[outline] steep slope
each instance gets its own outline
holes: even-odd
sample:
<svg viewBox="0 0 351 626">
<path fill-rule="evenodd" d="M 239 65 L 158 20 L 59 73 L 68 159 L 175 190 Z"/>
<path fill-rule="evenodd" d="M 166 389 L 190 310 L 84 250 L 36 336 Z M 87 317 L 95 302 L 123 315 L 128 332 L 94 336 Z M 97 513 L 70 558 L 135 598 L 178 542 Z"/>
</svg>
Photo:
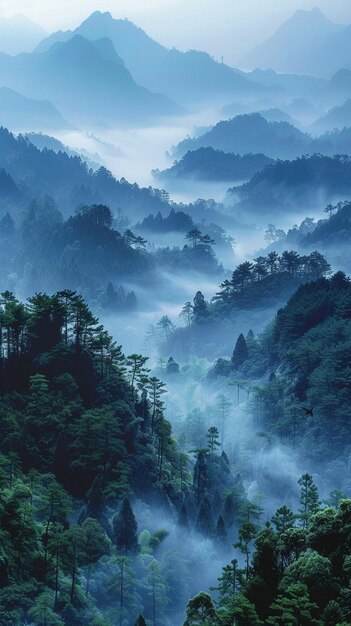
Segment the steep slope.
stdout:
<svg viewBox="0 0 351 626">
<path fill-rule="evenodd" d="M 110 13 L 103 13 L 96 11 L 73 32 L 92 40 L 106 37 L 111 40 L 118 54 L 125 62 L 132 75 L 137 82 L 151 90 L 165 94 L 172 99 L 185 105 L 202 101 L 229 101 L 234 97 L 244 98 L 262 95 L 276 92 L 276 89 L 262 86 L 246 78 L 225 64 L 218 63 L 206 53 L 193 50 L 184 53 L 174 49 L 169 50 L 152 39 L 141 29 L 128 20 L 114 20 Z M 36 50 L 41 51 L 47 50 L 53 42 L 71 37 L 72 33 L 65 33 L 59 32 L 44 40 Z"/>
<path fill-rule="evenodd" d="M 13 89 L 17 89 L 29 97 L 49 98 L 64 114 L 74 121 L 102 125 L 130 120 L 139 121 L 161 115 L 168 115 L 181 112 L 179 108 L 164 96 L 151 93 L 143 87 L 138 86 L 108 41 L 91 42 L 79 35 L 75 35 L 71 40 L 54 44 L 47 52 L 19 55 L 13 58 L 6 55 L 0 55 L 0 68 L 3 84 Z"/>
<path fill-rule="evenodd" d="M 343 26 L 331 23 L 317 7 L 310 11 L 299 10 L 290 18 L 265 42 L 255 48 L 241 59 L 239 65 L 244 68 L 251 69 L 258 67 L 262 69 L 272 69 L 278 72 L 309 74 L 317 76 L 328 75 L 328 69 L 332 64 L 336 66 L 335 71 L 344 65 L 336 63 L 337 58 L 341 58 L 341 52 L 336 56 L 328 44 L 332 39 L 336 44 L 340 37 L 344 40 Z M 341 40 L 337 48 L 342 47 Z"/>
<path fill-rule="evenodd" d="M 55 200 L 59 208 L 65 216 L 69 215 L 77 206 L 98 203 L 120 208 L 127 213 L 129 217 L 138 219 L 145 216 L 146 212 L 154 212 L 169 213 L 171 206 L 167 200 L 160 191 L 143 188 L 130 184 L 125 180 L 118 181 L 103 167 L 94 172 L 77 156 L 69 156 L 64 152 L 57 153 L 52 150 L 39 150 L 28 139 L 21 136 L 16 138 L 4 128 L 0 128 L 0 168 L 5 170 L 21 188 L 22 195 L 28 202 L 33 198 L 49 195 Z M 0 218 L 9 209 L 5 206 L 0 205 Z"/>
</svg>

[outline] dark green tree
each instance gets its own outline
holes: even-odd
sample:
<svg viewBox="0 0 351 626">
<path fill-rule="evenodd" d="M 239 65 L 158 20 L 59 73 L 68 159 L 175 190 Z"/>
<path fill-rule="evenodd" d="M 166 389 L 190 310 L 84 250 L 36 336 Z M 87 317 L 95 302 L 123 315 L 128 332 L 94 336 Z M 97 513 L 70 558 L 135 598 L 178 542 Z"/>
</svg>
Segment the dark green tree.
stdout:
<svg viewBox="0 0 351 626">
<path fill-rule="evenodd" d="M 216 452 L 216 450 L 220 447 L 219 436 L 219 432 L 217 428 L 218 427 L 211 426 L 213 427 L 210 427 L 207 433 L 208 447 L 211 457 L 213 457 Z"/>
<path fill-rule="evenodd" d="M 308 526 L 311 515 L 317 511 L 319 507 L 319 499 L 318 490 L 313 480 L 312 476 L 305 472 L 300 478 L 298 482 L 301 488 L 300 495 L 300 503 L 301 507 L 299 510 L 299 518 L 304 529 Z"/>
<path fill-rule="evenodd" d="M 248 350 L 245 338 L 243 334 L 241 333 L 238 338 L 235 346 L 231 360 L 232 365 L 233 369 L 239 369 L 248 358 L 249 354 L 248 355 Z"/>
<path fill-rule="evenodd" d="M 201 592 L 190 600 L 187 607 L 187 616 L 183 626 L 214 626 L 217 622 L 217 618 L 214 606 L 211 598 L 207 593 Z"/>
<path fill-rule="evenodd" d="M 138 552 L 137 525 L 133 511 L 128 498 L 124 498 L 120 512 L 114 516 L 112 524 L 113 526 L 113 539 L 118 551 L 124 554 L 134 554 Z"/>
</svg>

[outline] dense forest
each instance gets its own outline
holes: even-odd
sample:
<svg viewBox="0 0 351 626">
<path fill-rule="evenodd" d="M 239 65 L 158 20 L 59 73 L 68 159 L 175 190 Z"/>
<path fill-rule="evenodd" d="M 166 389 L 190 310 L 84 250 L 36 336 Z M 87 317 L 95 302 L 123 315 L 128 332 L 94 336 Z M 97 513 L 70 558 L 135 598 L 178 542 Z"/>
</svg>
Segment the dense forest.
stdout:
<svg viewBox="0 0 351 626">
<path fill-rule="evenodd" d="M 301 214 L 302 211 L 313 210 L 316 204 L 324 201 L 325 203 L 348 198 L 350 194 L 350 179 L 351 157 L 347 155 L 338 155 L 331 157 L 324 156 L 320 154 L 315 154 L 311 156 L 304 156 L 291 161 L 279 161 L 273 165 L 268 165 L 262 172 L 256 173 L 249 182 L 229 190 L 235 210 L 245 214 L 253 215 L 257 217 L 273 215 L 277 215 L 282 210 L 292 210 Z"/>
<path fill-rule="evenodd" d="M 245 3 L 122 2 L 107 13 L 109 1 L 51 0 L 50 11 L 35 0 L 3 2 L 0 23 L 0 626 L 351 626 L 351 122 L 350 8 L 335 2 L 326 15 L 301 0 L 299 10 L 284 21 L 275 1 Z"/>
</svg>

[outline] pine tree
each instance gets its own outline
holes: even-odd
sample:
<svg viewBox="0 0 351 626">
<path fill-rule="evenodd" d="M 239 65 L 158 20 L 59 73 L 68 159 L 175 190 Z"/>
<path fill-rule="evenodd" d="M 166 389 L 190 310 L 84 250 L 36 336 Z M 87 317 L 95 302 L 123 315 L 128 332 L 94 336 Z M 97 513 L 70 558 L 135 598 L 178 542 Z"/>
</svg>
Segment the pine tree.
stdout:
<svg viewBox="0 0 351 626">
<path fill-rule="evenodd" d="M 272 522 L 275 524 L 276 530 L 278 534 L 282 534 L 286 532 L 290 528 L 294 527 L 295 516 L 291 509 L 285 505 L 281 506 L 283 507 L 278 508 L 275 514 L 272 518 Z"/>
<path fill-rule="evenodd" d="M 169 357 L 166 367 L 166 370 L 167 374 L 171 375 L 174 374 L 179 374 L 180 369 L 179 364 L 172 358 L 174 357 Z"/>
<path fill-rule="evenodd" d="M 147 624 L 143 615 L 141 614 L 140 614 L 134 626 L 147 626 Z"/>
<path fill-rule="evenodd" d="M 210 427 L 207 434 L 208 445 L 208 449 L 212 457 L 213 456 L 215 455 L 216 449 L 220 447 L 219 437 L 219 433 L 217 427 Z"/>
<path fill-rule="evenodd" d="M 208 626 L 213 626 L 216 622 L 216 614 L 211 597 L 207 593 L 201 592 L 189 601 L 187 608 L 187 617 L 184 626 L 195 626 L 199 625 Z"/>
<path fill-rule="evenodd" d="M 219 605 L 221 608 L 225 606 L 232 601 L 233 597 L 240 591 L 240 585 L 241 573 L 238 567 L 238 563 L 237 559 L 233 559 L 230 564 L 227 565 L 222 568 L 222 575 L 218 579 L 218 586 L 212 589 L 219 592 Z"/>
<path fill-rule="evenodd" d="M 131 506 L 129 500 L 125 497 L 120 512 L 113 517 L 113 540 L 117 547 L 118 551 L 127 554 L 134 554 L 138 552 L 137 527 L 137 523 Z"/>
<path fill-rule="evenodd" d="M 235 346 L 231 360 L 232 365 L 233 369 L 239 369 L 248 358 L 248 350 L 246 341 L 242 332 L 238 338 Z"/>
<path fill-rule="evenodd" d="M 307 527 L 311 516 L 318 510 L 319 506 L 319 497 L 318 490 L 313 480 L 312 476 L 307 473 L 302 475 L 298 482 L 301 488 L 300 499 L 301 509 L 299 509 L 299 518 L 304 529 Z"/>
<path fill-rule="evenodd" d="M 280 594 L 270 608 L 270 616 L 265 623 L 270 626 L 295 626 L 298 624 L 302 626 L 310 626 L 321 623 L 313 618 L 313 614 L 318 607 L 315 603 L 310 600 L 309 591 L 306 585 L 298 582 L 290 585 L 284 590 L 284 594 Z"/>
<path fill-rule="evenodd" d="M 193 316 L 195 321 L 199 321 L 207 316 L 208 312 L 208 307 L 206 302 L 204 296 L 201 291 L 198 291 L 195 295 L 193 302 Z"/>
<path fill-rule="evenodd" d="M 244 522 L 241 526 L 239 530 L 239 541 L 235 545 L 245 556 L 246 565 L 245 569 L 246 579 L 247 581 L 249 577 L 250 565 L 250 556 L 251 552 L 250 545 L 255 538 L 257 534 L 258 527 L 251 522 Z"/>
<path fill-rule="evenodd" d="M 108 535 L 111 536 L 111 529 L 108 517 L 106 511 L 106 505 L 103 490 L 102 481 L 100 477 L 96 477 L 90 489 L 86 495 L 86 504 L 81 511 L 78 522 L 80 525 L 84 523 L 84 521 L 90 518 L 96 519 Z"/>
</svg>

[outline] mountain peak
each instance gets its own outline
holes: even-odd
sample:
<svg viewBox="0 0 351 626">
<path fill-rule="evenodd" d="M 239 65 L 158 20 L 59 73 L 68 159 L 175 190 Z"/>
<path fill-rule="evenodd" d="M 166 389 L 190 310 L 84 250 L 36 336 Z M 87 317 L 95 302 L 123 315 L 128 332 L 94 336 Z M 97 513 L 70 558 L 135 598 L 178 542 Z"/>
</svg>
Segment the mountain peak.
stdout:
<svg viewBox="0 0 351 626">
<path fill-rule="evenodd" d="M 96 9 L 85 21 L 103 20 L 108 21 L 109 21 L 114 19 L 112 15 L 109 11 L 104 12 L 97 10 Z"/>
<path fill-rule="evenodd" d="M 338 35 L 345 27 L 329 20 L 317 6 L 309 10 L 300 9 L 288 18 L 273 34 L 269 39 L 257 46 L 247 54 L 239 62 L 244 69 L 253 69 L 257 67 L 261 69 L 273 69 L 281 73 L 311 74 L 317 76 L 321 75 L 321 65 L 322 51 L 329 47 L 331 38 Z"/>
<path fill-rule="evenodd" d="M 299 9 L 279 27 L 277 32 L 282 30 L 284 31 L 292 27 L 301 26 L 310 26 L 322 28 L 332 28 L 338 26 L 330 21 L 318 7 L 315 7 L 310 10 Z"/>
</svg>

